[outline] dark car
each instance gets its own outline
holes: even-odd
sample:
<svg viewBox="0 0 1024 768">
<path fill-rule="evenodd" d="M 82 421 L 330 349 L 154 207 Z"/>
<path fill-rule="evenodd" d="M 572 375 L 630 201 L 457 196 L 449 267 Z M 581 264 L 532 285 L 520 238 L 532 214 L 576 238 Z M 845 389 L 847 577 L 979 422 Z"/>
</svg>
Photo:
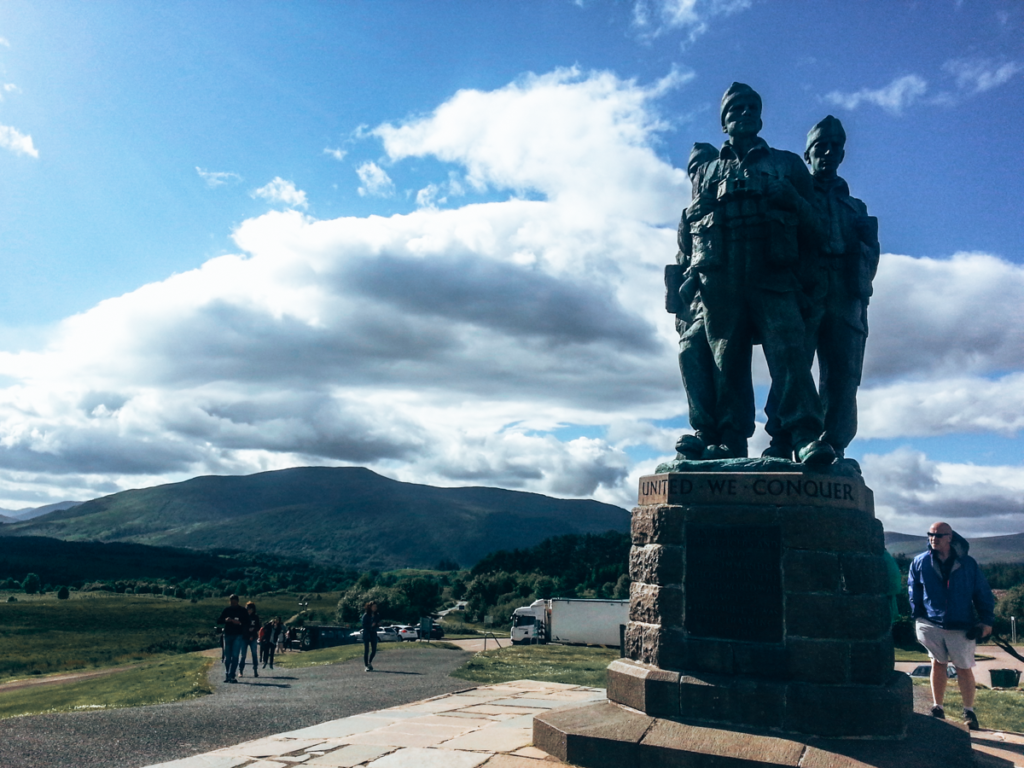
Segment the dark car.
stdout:
<svg viewBox="0 0 1024 768">
<path fill-rule="evenodd" d="M 442 628 L 437 624 L 433 624 L 430 631 L 430 639 L 442 639 L 444 636 L 444 632 Z"/>
<path fill-rule="evenodd" d="M 920 665 L 913 670 L 910 674 L 911 677 L 921 677 L 926 678 L 930 677 L 931 671 L 931 664 L 926 665 Z M 952 664 L 947 665 L 947 678 L 954 679 L 957 677 L 956 667 Z"/>
</svg>

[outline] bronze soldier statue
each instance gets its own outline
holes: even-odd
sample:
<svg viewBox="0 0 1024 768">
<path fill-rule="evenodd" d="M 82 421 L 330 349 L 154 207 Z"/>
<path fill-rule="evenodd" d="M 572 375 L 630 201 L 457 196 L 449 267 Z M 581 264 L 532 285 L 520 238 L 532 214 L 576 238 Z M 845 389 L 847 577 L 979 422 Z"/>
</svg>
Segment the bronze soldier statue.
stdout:
<svg viewBox="0 0 1024 768">
<path fill-rule="evenodd" d="M 713 375 L 714 361 L 708 341 L 699 291 L 700 251 L 695 263 L 691 228 L 685 208 L 677 232 L 678 251 L 676 270 L 667 269 L 666 282 L 669 293 L 670 310 L 676 314 L 676 330 L 680 334 L 678 360 L 688 403 L 688 419 L 695 433 L 682 436 L 675 446 L 679 455 L 687 459 L 718 458 L 722 441 L 715 412 L 715 384 Z M 691 152 L 687 168 L 695 199 L 699 185 L 699 175 L 708 164 L 719 157 L 718 148 L 706 143 L 695 143 Z M 753 414 L 753 388 L 748 378 L 748 391 L 745 397 Z M 698 243 L 702 244 L 701 229 L 698 223 Z"/>
<path fill-rule="evenodd" d="M 776 417 L 780 431 L 791 436 L 798 461 L 813 465 L 831 464 L 836 454 L 820 437 L 824 431 L 822 406 L 810 371 L 799 274 L 802 260 L 814 252 L 823 233 L 810 175 L 796 154 L 771 148 L 758 135 L 761 128 L 761 97 L 746 84 L 734 83 L 723 96 L 721 110 L 722 130 L 729 135 L 717 158 L 699 169 L 696 197 L 685 212 L 692 239 L 692 267 L 698 272 L 705 330 L 714 361 L 715 419 L 720 443 L 713 457 L 745 457 L 754 426 L 753 403 L 749 400 L 752 344 L 761 342 L 771 375 Z"/>
<path fill-rule="evenodd" d="M 821 439 L 829 443 L 841 459 L 857 431 L 857 392 L 861 379 L 868 326 L 867 309 L 880 256 L 877 219 L 868 215 L 866 204 L 850 195 L 848 183 L 836 173 L 845 156 L 846 134 L 840 121 L 829 115 L 813 127 L 808 134 L 804 158 L 811 166 L 816 197 L 826 229 L 818 259 L 813 262 L 819 272 L 807 326 L 818 355 L 820 396 L 824 412 L 824 431 Z"/>
</svg>

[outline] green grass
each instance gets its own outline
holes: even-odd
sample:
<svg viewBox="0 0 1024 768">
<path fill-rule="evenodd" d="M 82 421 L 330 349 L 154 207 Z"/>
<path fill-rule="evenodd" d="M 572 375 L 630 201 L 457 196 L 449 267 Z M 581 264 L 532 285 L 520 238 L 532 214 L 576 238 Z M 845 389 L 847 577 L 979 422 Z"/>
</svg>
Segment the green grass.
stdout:
<svg viewBox="0 0 1024 768">
<path fill-rule="evenodd" d="M 1024 689 L 997 691 L 986 689 L 977 689 L 975 701 L 975 710 L 982 728 L 1020 733 L 1024 732 Z M 944 708 L 948 719 L 959 719 L 962 708 L 962 701 L 956 680 L 949 680 L 944 700 Z M 914 685 L 929 686 L 929 679 L 913 678 Z"/>
<path fill-rule="evenodd" d="M 7 593 L 0 591 L 0 680 L 100 668 L 140 661 L 170 653 L 182 653 L 218 646 L 214 629 L 216 620 L 227 601 L 221 598 L 211 598 L 194 603 L 169 597 L 124 595 L 104 592 L 86 593 L 73 592 L 70 600 L 58 601 L 54 594 L 30 596 L 14 592 L 19 602 L 5 603 Z M 298 596 L 289 594 L 259 596 L 255 600 L 261 618 L 266 620 L 278 614 L 285 620 L 298 612 Z M 322 601 L 310 601 L 310 608 L 335 607 L 338 595 L 324 593 Z"/>
<path fill-rule="evenodd" d="M 275 661 L 276 665 L 285 668 L 297 668 L 335 664 L 355 659 L 362 659 L 363 653 L 363 643 L 359 643 L 297 653 L 289 653 L 276 656 Z M 451 650 L 461 650 L 458 646 L 443 642 L 420 642 L 378 643 L 377 656 L 410 649 L 425 648 Z"/>
<path fill-rule="evenodd" d="M 897 647 L 895 650 L 895 662 L 929 662 L 930 659 L 926 651 L 921 650 L 901 648 Z M 975 661 L 983 661 L 992 660 L 992 656 L 975 653 Z"/>
<path fill-rule="evenodd" d="M 478 654 L 451 675 L 455 677 L 483 683 L 497 683 L 523 679 L 564 683 L 594 687 L 606 687 L 606 667 L 620 655 L 617 649 L 548 645 L 510 647 Z"/>
<path fill-rule="evenodd" d="M 0 697 L 0 719 L 25 715 L 93 709 L 131 707 L 171 702 L 205 695 L 212 692 L 206 675 L 215 660 L 192 654 L 185 654 L 147 662 L 136 668 L 93 679 L 61 684 L 41 685 L 6 691 Z"/>
</svg>

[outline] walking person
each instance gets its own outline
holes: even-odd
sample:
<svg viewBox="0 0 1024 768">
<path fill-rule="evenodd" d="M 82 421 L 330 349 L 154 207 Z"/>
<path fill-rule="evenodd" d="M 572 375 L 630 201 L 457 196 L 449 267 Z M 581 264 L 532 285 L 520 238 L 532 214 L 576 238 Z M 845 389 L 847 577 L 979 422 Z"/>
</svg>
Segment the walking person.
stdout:
<svg viewBox="0 0 1024 768">
<path fill-rule="evenodd" d="M 245 629 L 245 638 L 242 646 L 239 667 L 239 676 L 243 676 L 247 653 L 247 650 L 251 652 L 251 664 L 254 677 L 258 677 L 257 638 L 261 627 L 261 621 L 256 611 L 256 604 L 250 600 L 245 606 L 247 614 Z"/>
<path fill-rule="evenodd" d="M 933 699 L 932 715 L 943 720 L 945 716 L 943 703 L 947 682 L 947 664 L 952 662 L 957 669 L 957 681 L 963 704 L 963 719 L 970 730 L 978 730 L 979 724 L 973 707 L 976 689 L 974 674 L 976 641 L 991 634 L 994 617 L 994 597 L 984 576 L 976 561 L 968 555 L 969 544 L 945 522 L 935 522 L 928 531 L 929 549 L 915 558 L 909 569 L 908 588 L 912 615 L 915 620 L 917 639 L 927 650 L 932 661 L 930 680 Z"/>
<path fill-rule="evenodd" d="M 258 643 L 260 651 L 260 661 L 264 670 L 267 666 L 270 653 L 269 647 L 270 643 L 270 637 L 272 630 L 272 621 L 269 621 L 261 626 L 258 635 Z"/>
<path fill-rule="evenodd" d="M 274 662 L 275 650 L 282 639 L 284 635 L 284 629 L 282 621 L 279 616 L 275 618 L 265 626 L 266 654 L 262 667 L 266 668 L 268 663 L 271 670 L 274 670 Z"/>
<path fill-rule="evenodd" d="M 371 601 L 366 603 L 364 613 L 362 617 L 362 628 L 364 648 L 364 664 L 366 672 L 373 672 L 372 661 L 377 651 L 378 636 L 377 631 L 380 625 L 380 616 L 375 602 Z"/>
<path fill-rule="evenodd" d="M 239 657 L 246 635 L 246 630 L 248 622 L 248 612 L 239 605 L 239 597 L 233 593 L 229 598 L 229 606 L 223 610 L 216 624 L 224 624 L 224 650 L 223 659 L 225 667 L 225 683 L 237 683 L 236 675 Z"/>
<path fill-rule="evenodd" d="M 276 627 L 276 645 L 277 653 L 282 653 L 285 651 L 286 637 L 286 631 L 282 623 L 279 618 L 275 619 Z"/>
</svg>

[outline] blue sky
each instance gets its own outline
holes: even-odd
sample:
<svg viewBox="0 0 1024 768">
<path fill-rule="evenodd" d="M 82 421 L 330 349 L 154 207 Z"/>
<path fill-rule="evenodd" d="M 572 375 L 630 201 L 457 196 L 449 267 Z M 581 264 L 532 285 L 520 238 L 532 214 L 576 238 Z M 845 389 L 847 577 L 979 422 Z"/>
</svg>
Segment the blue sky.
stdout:
<svg viewBox="0 0 1024 768">
<path fill-rule="evenodd" d="M 1024 105 L 1024 7 L 1018 2 L 770 2 L 766 0 L 685 0 L 606 3 L 549 1 L 514 3 L 3 3 L 0 14 L 0 507 L 20 508 L 211 473 L 241 473 L 302 464 L 361 464 L 400 479 L 448 485 L 485 484 L 632 504 L 637 478 L 667 456 L 686 419 L 670 317 L 661 310 L 660 266 L 672 260 L 674 226 L 690 192 L 683 169 L 693 141 L 721 142 L 718 101 L 733 80 L 750 83 L 764 96 L 764 136 L 772 145 L 801 153 L 808 128 L 829 112 L 843 120 L 849 137 L 842 173 L 880 221 L 883 258 L 871 311 L 860 435 L 849 452 L 861 460 L 887 527 L 914 533 L 941 516 L 973 535 L 1024 531 L 1024 246 L 1022 117 Z"/>
</svg>

